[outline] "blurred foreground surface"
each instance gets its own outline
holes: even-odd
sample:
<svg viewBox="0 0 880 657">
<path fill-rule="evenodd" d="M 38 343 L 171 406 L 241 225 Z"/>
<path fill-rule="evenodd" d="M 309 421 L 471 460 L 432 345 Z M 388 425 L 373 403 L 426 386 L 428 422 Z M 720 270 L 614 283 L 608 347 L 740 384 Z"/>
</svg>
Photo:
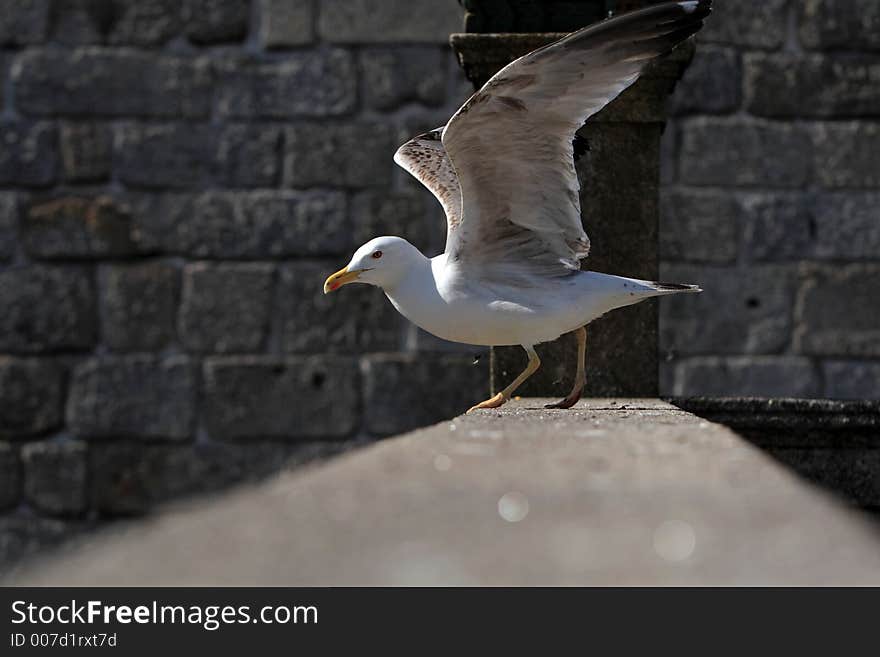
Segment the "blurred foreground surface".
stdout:
<svg viewBox="0 0 880 657">
<path fill-rule="evenodd" d="M 86 537 L 78 546 L 35 562 L 13 574 L 5 583 L 47 585 L 399 585 L 880 584 L 880 534 L 868 515 L 857 512 L 800 478 L 732 430 L 659 400 L 585 400 L 572 411 L 546 411 L 540 399 L 516 401 L 501 411 L 463 417 L 360 449 L 318 466 L 284 474 L 261 484 L 167 510 L 154 517 Z"/>
</svg>

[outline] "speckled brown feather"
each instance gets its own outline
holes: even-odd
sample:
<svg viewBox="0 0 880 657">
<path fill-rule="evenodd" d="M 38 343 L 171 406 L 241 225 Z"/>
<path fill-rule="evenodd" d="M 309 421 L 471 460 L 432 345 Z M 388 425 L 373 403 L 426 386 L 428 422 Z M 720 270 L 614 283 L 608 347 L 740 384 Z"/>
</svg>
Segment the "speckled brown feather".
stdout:
<svg viewBox="0 0 880 657">
<path fill-rule="evenodd" d="M 394 161 L 424 184 L 440 202 L 443 207 L 447 217 L 448 231 L 454 230 L 461 222 L 461 191 L 456 173 L 441 141 L 442 127 L 418 136 L 402 145 L 395 154 Z"/>
</svg>

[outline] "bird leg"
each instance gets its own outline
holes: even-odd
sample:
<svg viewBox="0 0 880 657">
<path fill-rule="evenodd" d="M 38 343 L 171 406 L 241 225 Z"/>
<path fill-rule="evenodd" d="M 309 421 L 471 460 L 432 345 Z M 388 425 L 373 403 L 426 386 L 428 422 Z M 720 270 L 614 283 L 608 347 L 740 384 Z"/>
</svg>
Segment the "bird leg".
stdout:
<svg viewBox="0 0 880 657">
<path fill-rule="evenodd" d="M 467 412 L 469 413 L 478 409 L 497 408 L 509 401 L 516 389 L 540 367 L 540 359 L 532 346 L 522 345 L 529 355 L 529 361 L 524 371 L 509 385 L 500 392 L 488 399 L 470 408 Z"/>
<path fill-rule="evenodd" d="M 571 407 L 580 399 L 582 391 L 585 385 L 585 360 L 586 338 L 586 330 L 584 326 L 575 331 L 578 343 L 577 370 L 572 390 L 564 399 L 557 403 L 545 405 L 545 408 L 551 408 L 566 409 Z"/>
</svg>

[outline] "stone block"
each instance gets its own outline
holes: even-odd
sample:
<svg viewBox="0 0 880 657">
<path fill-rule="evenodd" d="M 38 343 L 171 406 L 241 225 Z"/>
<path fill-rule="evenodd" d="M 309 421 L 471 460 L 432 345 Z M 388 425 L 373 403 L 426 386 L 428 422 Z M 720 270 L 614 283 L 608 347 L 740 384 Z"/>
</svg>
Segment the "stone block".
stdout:
<svg viewBox="0 0 880 657">
<path fill-rule="evenodd" d="M 25 514 L 9 514 L 0 518 L 0 564 L 11 564 L 45 549 L 58 544 L 75 533 L 78 527 L 73 523 L 54 518 L 48 518 Z"/>
<path fill-rule="evenodd" d="M 116 171 L 121 181 L 134 186 L 150 188 L 185 188 L 202 184 L 210 174 L 216 141 L 216 132 L 213 126 L 178 124 L 129 124 L 120 125 L 116 140 Z"/>
<path fill-rule="evenodd" d="M 0 192 L 0 263 L 10 260 L 13 256 L 17 247 L 19 218 L 19 211 L 17 199 L 15 194 L 10 192 Z"/>
<path fill-rule="evenodd" d="M 815 253 L 817 257 L 839 260 L 880 260 L 880 193 L 872 192 L 838 192 L 827 194 L 820 194 L 811 205 L 812 216 L 815 224 Z"/>
<path fill-rule="evenodd" d="M 52 39 L 66 45 L 105 44 L 142 47 L 161 46 L 175 37 L 183 28 L 182 3 L 178 0 L 139 0 L 135 2 L 128 0 L 54 0 L 51 15 L 51 33 Z"/>
<path fill-rule="evenodd" d="M 24 499 L 37 510 L 52 515 L 76 515 L 85 512 L 88 502 L 88 448 L 85 443 L 77 441 L 27 443 L 22 449 L 22 457 L 24 477 Z"/>
<path fill-rule="evenodd" d="M 367 431 L 376 436 L 393 435 L 455 417 L 488 396 L 488 364 L 485 360 L 474 366 L 472 358 L 462 355 L 436 355 L 414 354 L 402 355 L 378 354 L 363 358 L 362 364 L 364 383 L 364 418 Z M 424 403 L 428 397 L 431 403 Z"/>
<path fill-rule="evenodd" d="M 803 0 L 794 4 L 797 11 L 797 28 L 800 41 L 806 48 L 818 50 L 863 50 L 876 51 L 880 50 L 880 4 L 872 0 Z"/>
<path fill-rule="evenodd" d="M 665 265 L 660 272 L 662 280 L 700 284 L 703 290 L 702 294 L 673 296 L 660 300 L 660 353 L 685 354 L 771 354 L 783 351 L 790 342 L 792 326 L 791 320 L 796 288 L 796 270 L 792 267 L 765 265 L 745 267 L 713 267 L 690 265 Z"/>
<path fill-rule="evenodd" d="M 276 187 L 279 178 L 281 151 L 281 129 L 274 126 L 233 125 L 226 128 L 221 136 L 217 153 L 217 161 L 218 177 L 223 184 L 230 187 Z"/>
<path fill-rule="evenodd" d="M 12 59 L 11 53 L 0 51 L 0 108 L 5 106 L 7 90 L 7 82 L 9 70 Z"/>
<path fill-rule="evenodd" d="M 811 140 L 805 129 L 798 125 L 737 119 L 731 120 L 708 118 L 698 118 L 683 123 L 681 129 L 680 180 L 686 184 L 727 186 L 758 185 L 777 187 L 800 187 L 808 181 L 811 173 Z"/>
<path fill-rule="evenodd" d="M 58 427 L 62 421 L 62 409 L 64 398 L 64 371 L 55 363 L 48 360 L 26 359 L 0 355 L 0 436 L 8 438 L 18 438 L 43 434 Z"/>
<path fill-rule="evenodd" d="M 254 227 L 245 223 L 239 211 L 235 195 L 218 192 L 207 192 L 195 196 L 180 194 L 142 195 L 132 198 L 133 212 L 146 246 L 159 253 L 192 255 L 198 257 L 240 257 L 249 252 L 255 238 Z"/>
<path fill-rule="evenodd" d="M 357 193 L 352 200 L 352 248 L 356 248 L 377 236 L 386 235 L 395 235 L 405 238 L 429 257 L 443 250 L 446 236 L 446 220 L 442 208 L 426 190 L 403 194 L 384 191 L 368 191 Z"/>
<path fill-rule="evenodd" d="M 97 323 L 95 294 L 91 274 L 81 267 L 29 265 L 13 267 L 0 271 L 0 327 L 0 351 L 28 353 L 62 350 L 90 349 L 96 343 Z"/>
<path fill-rule="evenodd" d="M 816 55 L 806 57 L 790 54 L 777 54 L 769 55 L 753 53 L 745 56 L 745 107 L 752 115 L 787 118 L 796 117 L 823 118 L 880 116 L 880 57 L 828 57 Z"/>
<path fill-rule="evenodd" d="M 346 43 L 447 43 L 450 33 L 461 31 L 463 11 L 456 3 L 431 0 L 322 0 L 319 5 L 318 31 L 321 38 L 328 41 Z"/>
<path fill-rule="evenodd" d="M 788 15 L 787 11 L 789 0 L 740 0 L 735 2 L 717 1 L 713 7 L 713 14 L 706 22 L 698 37 L 701 42 L 730 45 L 753 49 L 775 50 L 784 43 Z"/>
<path fill-rule="evenodd" d="M 392 179 L 393 157 L 396 147 L 394 130 L 386 123 L 370 122 L 348 122 L 344 123 L 301 123 L 287 129 L 286 137 L 283 184 L 288 187 L 331 186 L 360 187 L 388 186 Z"/>
<path fill-rule="evenodd" d="M 410 101 L 436 107 L 443 104 L 446 94 L 450 56 L 448 50 L 437 47 L 398 47 L 392 48 L 372 48 L 361 51 L 360 62 L 364 103 L 370 108 L 381 111 L 389 111 Z"/>
<path fill-rule="evenodd" d="M 751 397 L 791 397 L 808 398 L 821 396 L 822 390 L 818 368 L 807 358 L 762 356 L 760 357 L 708 358 L 687 359 L 677 366 L 674 395 L 680 396 Z"/>
<path fill-rule="evenodd" d="M 48 31 L 50 7 L 50 0 L 0 0 L 0 47 L 17 47 L 42 43 L 45 39 Z"/>
<path fill-rule="evenodd" d="M 13 80 L 16 92 L 16 106 L 22 113 L 30 115 L 179 117 L 196 118 L 209 115 L 212 99 L 212 90 L 210 70 L 206 60 L 123 50 L 110 50 L 98 48 L 84 48 L 71 51 L 58 49 L 30 50 L 20 56 L 13 67 Z"/>
<path fill-rule="evenodd" d="M 105 124 L 77 122 L 78 123 L 66 122 L 61 125 L 60 134 L 60 148 L 63 176 L 67 182 L 97 182 L 107 180 L 110 176 L 112 161 L 112 134 L 110 126 Z"/>
<path fill-rule="evenodd" d="M 346 199 L 343 193 L 336 191 L 311 191 L 307 192 L 256 192 L 242 198 L 242 215 L 246 221 L 261 227 L 258 235 L 262 238 L 257 253 L 278 256 L 314 256 L 343 253 L 350 248 L 351 240 L 349 233 Z"/>
<path fill-rule="evenodd" d="M 66 45 L 98 44 L 103 42 L 107 32 L 111 27 L 114 17 L 114 9 L 112 0 L 53 0 L 50 15 L 50 40 Z"/>
<path fill-rule="evenodd" d="M 121 45 L 146 46 L 160 45 L 167 42 L 180 32 L 183 24 L 182 3 L 178 0 L 141 0 L 134 2 L 123 0 L 113 0 L 114 18 L 107 40 L 110 44 Z"/>
<path fill-rule="evenodd" d="M 186 0 L 185 9 L 186 32 L 192 42 L 199 44 L 207 44 L 243 41 L 247 35 L 249 22 L 250 8 L 250 0 Z"/>
<path fill-rule="evenodd" d="M 880 363 L 868 361 L 846 360 L 830 360 L 822 363 L 822 368 L 824 384 L 823 397 L 837 399 L 880 399 Z"/>
<path fill-rule="evenodd" d="M 192 195 L 181 192 L 137 191 L 127 191 L 114 197 L 125 206 L 132 216 L 133 231 L 137 238 L 139 252 L 145 255 L 152 255 L 178 252 L 176 240 L 173 234 L 177 230 L 179 223 L 189 218 L 192 206 Z"/>
<path fill-rule="evenodd" d="M 735 111 L 740 106 L 742 81 L 742 68 L 739 53 L 732 49 L 707 46 L 699 46 L 696 51 L 694 58 L 681 79 L 676 85 L 670 101 L 670 109 L 673 114 L 681 115 L 690 113 L 719 114 Z"/>
<path fill-rule="evenodd" d="M 298 358 L 242 357 L 212 358 L 206 360 L 204 370 L 203 421 L 210 436 L 216 439 L 231 440 L 268 438 L 273 439 L 308 440 L 341 439 L 352 435 L 358 426 L 359 380 L 357 364 L 353 359 L 327 356 Z"/>
<path fill-rule="evenodd" d="M 163 458 L 170 452 L 175 457 L 174 462 L 179 464 L 183 455 L 188 453 L 190 446 L 175 446 L 170 449 L 166 446 L 148 445 L 136 442 L 94 443 L 89 451 L 89 467 L 92 473 L 89 498 L 91 506 L 98 512 L 107 516 L 128 516 L 144 513 L 154 502 L 158 490 L 167 485 L 168 479 L 166 466 L 170 465 L 171 458 Z"/>
<path fill-rule="evenodd" d="M 53 125 L 42 122 L 34 123 L 17 121 L 15 122 L 0 122 L 0 185 L 19 186 L 48 186 L 56 180 L 58 165 L 57 131 Z"/>
<path fill-rule="evenodd" d="M 160 262 L 106 265 L 101 271 L 101 323 L 103 340 L 110 349 L 117 351 L 153 351 L 163 349 L 175 340 L 176 333 L 175 326 L 180 283 L 179 272 L 175 266 Z"/>
<path fill-rule="evenodd" d="M 880 306 L 877 302 L 880 297 L 880 265 L 854 264 L 845 266 L 803 266 L 803 283 L 799 294 L 796 317 L 795 346 L 798 353 L 825 356 L 880 356 Z"/>
<path fill-rule="evenodd" d="M 666 190 L 661 194 L 660 213 L 660 254 L 662 258 L 678 261 L 709 262 L 723 264 L 734 262 L 737 258 L 742 227 L 742 208 L 732 194 L 720 192 L 690 189 Z"/>
<path fill-rule="evenodd" d="M 826 188 L 875 188 L 880 186 L 880 123 L 872 122 L 848 122 L 844 123 L 822 123 L 812 126 L 815 160 L 814 165 L 816 180 Z"/>
<path fill-rule="evenodd" d="M 159 250 L 202 258 L 270 258 L 344 253 L 350 249 L 350 230 L 346 212 L 346 198 L 342 192 L 318 190 L 305 192 L 287 191 L 263 191 L 244 194 L 209 192 L 194 197 L 166 196 L 146 202 L 138 211 L 147 243 L 154 243 Z"/>
<path fill-rule="evenodd" d="M 21 230 L 23 243 L 28 253 L 34 258 L 53 259 L 124 257 L 132 255 L 137 249 L 132 218 L 126 207 L 108 197 L 89 198 L 75 197 L 66 197 L 49 201 L 37 202 L 28 207 Z"/>
<path fill-rule="evenodd" d="M 765 194 L 755 193 L 743 195 L 740 200 L 745 220 L 744 235 L 744 252 L 752 261 L 776 261 L 802 259 L 811 257 L 817 244 L 816 228 L 811 215 L 807 197 L 802 194 Z"/>
<path fill-rule="evenodd" d="M 8 443 L 0 442 L 0 509 L 4 510 L 12 508 L 18 505 L 21 499 L 22 478 L 21 467 L 18 450 Z"/>
<path fill-rule="evenodd" d="M 310 44 L 314 39 L 314 17 L 315 3 L 311 0 L 261 0 L 260 18 L 260 42 L 269 49 L 293 47 Z"/>
<path fill-rule="evenodd" d="M 180 323 L 181 340 L 188 350 L 199 352 L 219 353 L 230 352 L 252 352 L 260 350 L 267 336 L 272 302 L 274 268 L 269 264 L 222 264 L 194 263 L 184 267 Z"/>
<path fill-rule="evenodd" d="M 406 322 L 377 287 L 355 284 L 347 286 L 333 294 L 323 295 L 323 283 L 327 276 L 339 269 L 347 262 L 347 257 L 337 261 L 303 262 L 284 266 L 281 270 L 277 305 L 281 323 L 281 343 L 283 351 L 290 353 L 340 352 L 357 354 L 366 351 L 397 351 L 403 347 Z"/>
<path fill-rule="evenodd" d="M 352 55 L 343 49 L 331 48 L 312 51 L 300 51 L 286 55 L 283 60 L 272 62 L 259 62 L 254 60 L 230 57 L 217 64 L 218 92 L 218 110 L 223 116 L 245 118 L 272 118 L 321 117 L 345 114 L 353 110 L 357 99 L 356 69 Z"/>
<path fill-rule="evenodd" d="M 184 357 L 172 357 L 161 359 L 150 356 L 120 356 L 94 358 L 77 367 L 74 372 L 67 407 L 67 420 L 71 431 L 77 436 L 103 438 L 135 437 L 152 439 L 185 440 L 192 437 L 194 428 L 196 395 L 198 373 L 191 361 Z"/>
</svg>

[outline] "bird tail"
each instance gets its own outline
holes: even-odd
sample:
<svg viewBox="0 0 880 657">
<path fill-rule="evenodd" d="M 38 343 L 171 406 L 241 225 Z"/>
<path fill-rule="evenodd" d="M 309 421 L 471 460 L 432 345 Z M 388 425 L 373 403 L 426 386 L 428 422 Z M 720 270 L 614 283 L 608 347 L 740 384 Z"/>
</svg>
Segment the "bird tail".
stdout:
<svg viewBox="0 0 880 657">
<path fill-rule="evenodd" d="M 661 294 L 690 293 L 699 293 L 703 291 L 698 285 L 688 284 L 653 282 L 648 282 L 647 285 L 654 290 Z"/>
<path fill-rule="evenodd" d="M 587 271 L 580 273 L 579 279 L 583 286 L 583 297 L 588 300 L 587 308 L 592 314 L 590 321 L 616 308 L 632 305 L 653 297 L 682 293 L 697 293 L 702 291 L 698 285 L 664 283 L 618 276 L 596 272 Z"/>
</svg>

